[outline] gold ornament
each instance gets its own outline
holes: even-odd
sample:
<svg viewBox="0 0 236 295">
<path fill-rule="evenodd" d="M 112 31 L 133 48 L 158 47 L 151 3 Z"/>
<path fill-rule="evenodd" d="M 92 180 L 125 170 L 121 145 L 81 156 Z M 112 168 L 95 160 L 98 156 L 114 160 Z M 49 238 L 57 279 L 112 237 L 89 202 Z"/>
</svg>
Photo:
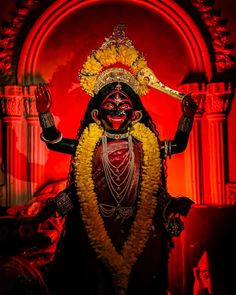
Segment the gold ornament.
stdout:
<svg viewBox="0 0 236 295">
<path fill-rule="evenodd" d="M 83 65 L 79 75 L 80 86 L 91 96 L 93 96 L 98 93 L 101 88 L 113 82 L 122 82 L 128 85 L 139 95 L 145 95 L 151 87 L 168 94 L 174 97 L 182 100 L 184 94 L 181 93 L 166 86 L 158 80 L 153 72 L 147 67 L 147 63 L 142 53 L 138 52 L 134 47 L 131 40 L 125 36 L 124 25 L 120 24 L 114 28 L 112 35 L 108 38 L 105 39 L 105 41 L 100 48 L 92 52 Z"/>
</svg>

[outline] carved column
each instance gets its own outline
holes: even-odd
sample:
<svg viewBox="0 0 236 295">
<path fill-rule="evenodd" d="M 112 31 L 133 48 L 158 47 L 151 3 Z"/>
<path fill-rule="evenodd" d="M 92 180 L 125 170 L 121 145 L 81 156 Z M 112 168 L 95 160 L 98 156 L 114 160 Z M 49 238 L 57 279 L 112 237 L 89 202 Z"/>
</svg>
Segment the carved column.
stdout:
<svg viewBox="0 0 236 295">
<path fill-rule="evenodd" d="M 226 186 L 226 197 L 227 201 L 226 201 L 228 205 L 236 205 L 236 183 L 234 182 L 230 183 L 227 183 Z"/>
<path fill-rule="evenodd" d="M 187 148 L 185 152 L 185 173 L 186 193 L 197 205 L 202 203 L 203 190 L 202 192 L 202 176 L 203 178 L 202 169 L 202 154 L 201 131 L 201 126 L 202 112 L 204 103 L 205 95 L 205 84 L 193 83 L 191 84 L 185 84 L 178 88 L 180 92 L 187 93 L 192 93 L 192 96 L 199 106 L 197 114 L 195 116 L 193 126 L 189 139 Z"/>
<path fill-rule="evenodd" d="M 5 175 L 5 183 L 6 193 L 5 200 L 3 206 L 9 206 L 24 203 L 21 189 L 22 181 L 22 168 L 21 141 L 22 137 L 21 132 L 22 126 L 21 128 L 23 114 L 22 111 L 22 86 L 5 86 L 1 88 L 0 98 L 1 100 L 1 109 L 3 136 L 3 156 L 4 160 L 3 167 Z"/>
<path fill-rule="evenodd" d="M 5 177 L 3 169 L 3 162 L 4 164 L 3 157 L 3 141 L 2 126 L 2 122 L 0 119 L 0 206 L 5 206 L 6 195 L 5 188 Z M 0 99 L 1 101 L 1 97 Z"/>
<path fill-rule="evenodd" d="M 44 181 L 45 152 L 45 146 L 40 139 L 41 128 L 39 124 L 38 113 L 36 109 L 35 86 L 29 86 L 24 88 L 24 104 L 26 117 L 27 127 L 27 158 L 28 162 L 27 171 L 27 177 L 28 181 L 27 194 L 28 200 L 30 200 L 35 192 L 38 188 Z"/>
<path fill-rule="evenodd" d="M 206 99 L 205 104 L 206 116 L 208 123 L 208 139 L 209 149 L 208 153 L 209 161 L 209 169 L 210 195 L 206 197 L 205 203 L 209 203 L 213 204 L 222 205 L 226 204 L 225 179 L 225 150 L 224 146 L 225 128 L 224 124 L 225 124 L 226 115 L 225 112 L 229 103 L 230 87 L 228 87 L 223 83 L 212 83 L 207 85 Z"/>
</svg>

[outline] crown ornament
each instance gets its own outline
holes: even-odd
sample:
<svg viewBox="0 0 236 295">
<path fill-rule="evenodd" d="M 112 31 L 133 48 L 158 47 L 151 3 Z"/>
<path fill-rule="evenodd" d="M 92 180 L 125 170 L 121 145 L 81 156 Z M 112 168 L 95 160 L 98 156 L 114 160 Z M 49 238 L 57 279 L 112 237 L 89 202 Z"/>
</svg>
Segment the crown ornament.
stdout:
<svg viewBox="0 0 236 295">
<path fill-rule="evenodd" d="M 139 95 L 144 95 L 148 93 L 150 87 L 155 88 L 161 91 L 179 99 L 183 98 L 184 94 L 170 88 L 166 86 L 158 80 L 153 72 L 147 66 L 146 60 L 143 54 L 136 50 L 131 41 L 125 34 L 125 25 L 119 23 L 114 29 L 112 35 L 108 38 L 106 38 L 101 47 L 91 53 L 87 58 L 78 76 L 82 89 L 86 91 L 91 96 L 93 96 L 99 92 L 102 87 L 114 82 L 122 82 L 128 85 Z"/>
</svg>

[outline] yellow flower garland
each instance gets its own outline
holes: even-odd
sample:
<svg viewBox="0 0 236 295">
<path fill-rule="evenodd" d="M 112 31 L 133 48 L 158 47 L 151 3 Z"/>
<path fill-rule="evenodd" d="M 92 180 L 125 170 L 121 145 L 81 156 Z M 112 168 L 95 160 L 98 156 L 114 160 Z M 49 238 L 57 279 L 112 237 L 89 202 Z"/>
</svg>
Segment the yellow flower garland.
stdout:
<svg viewBox="0 0 236 295">
<path fill-rule="evenodd" d="M 136 216 L 132 225 L 128 239 L 124 244 L 120 254 L 117 252 L 104 226 L 103 220 L 99 212 L 96 194 L 94 190 L 94 185 L 92 177 L 92 164 L 94 152 L 96 145 L 101 139 L 103 132 L 95 123 L 91 123 L 83 132 L 80 139 L 76 150 L 75 161 L 75 178 L 77 193 L 81 208 L 81 215 L 91 244 L 97 254 L 98 258 L 102 260 L 105 265 L 110 269 L 119 295 L 125 294 L 128 287 L 129 277 L 132 268 L 147 243 L 157 203 L 156 193 L 158 189 L 160 178 L 161 165 L 159 145 L 156 137 L 154 133 L 149 130 L 144 124 L 138 123 L 134 125 L 131 135 L 142 143 L 144 158 L 143 156 L 140 198 L 139 198 Z"/>
<path fill-rule="evenodd" d="M 105 68 L 115 64 L 120 63 L 129 68 L 131 73 L 135 76 L 141 69 L 146 67 L 147 63 L 143 55 L 138 52 L 135 48 L 131 47 L 122 44 L 116 46 L 112 45 L 105 48 L 98 49 L 91 54 L 87 59 L 83 65 L 82 69 L 79 75 L 80 85 L 89 95 L 94 96 L 94 88 L 96 83 L 97 77 L 101 72 Z M 139 84 L 139 95 L 145 95 L 148 91 L 147 85 L 143 84 Z"/>
</svg>

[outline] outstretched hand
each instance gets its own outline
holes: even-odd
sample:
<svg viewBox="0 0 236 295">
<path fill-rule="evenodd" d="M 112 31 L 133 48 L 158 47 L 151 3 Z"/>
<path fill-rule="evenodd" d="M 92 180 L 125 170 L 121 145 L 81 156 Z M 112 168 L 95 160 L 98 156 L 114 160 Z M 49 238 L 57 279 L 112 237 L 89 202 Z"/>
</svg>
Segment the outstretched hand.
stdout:
<svg viewBox="0 0 236 295">
<path fill-rule="evenodd" d="M 188 117 L 193 117 L 195 114 L 198 108 L 198 106 L 194 99 L 192 98 L 192 94 L 190 93 L 186 95 L 185 95 L 182 101 L 182 105 L 181 106 L 183 114 L 187 116 Z"/>
<path fill-rule="evenodd" d="M 171 214 L 179 214 L 183 216 L 187 216 L 189 211 L 191 207 L 194 203 L 192 200 L 187 197 L 179 197 L 177 198 L 173 198 L 173 199 L 170 204 L 169 204 L 167 208 L 166 213 L 167 216 Z"/>
<path fill-rule="evenodd" d="M 45 113 L 49 111 L 51 106 L 52 102 L 51 94 L 50 93 L 47 85 L 46 84 L 42 84 L 40 83 L 36 88 L 35 94 L 36 98 L 36 107 L 38 112 L 41 113 Z"/>
</svg>

